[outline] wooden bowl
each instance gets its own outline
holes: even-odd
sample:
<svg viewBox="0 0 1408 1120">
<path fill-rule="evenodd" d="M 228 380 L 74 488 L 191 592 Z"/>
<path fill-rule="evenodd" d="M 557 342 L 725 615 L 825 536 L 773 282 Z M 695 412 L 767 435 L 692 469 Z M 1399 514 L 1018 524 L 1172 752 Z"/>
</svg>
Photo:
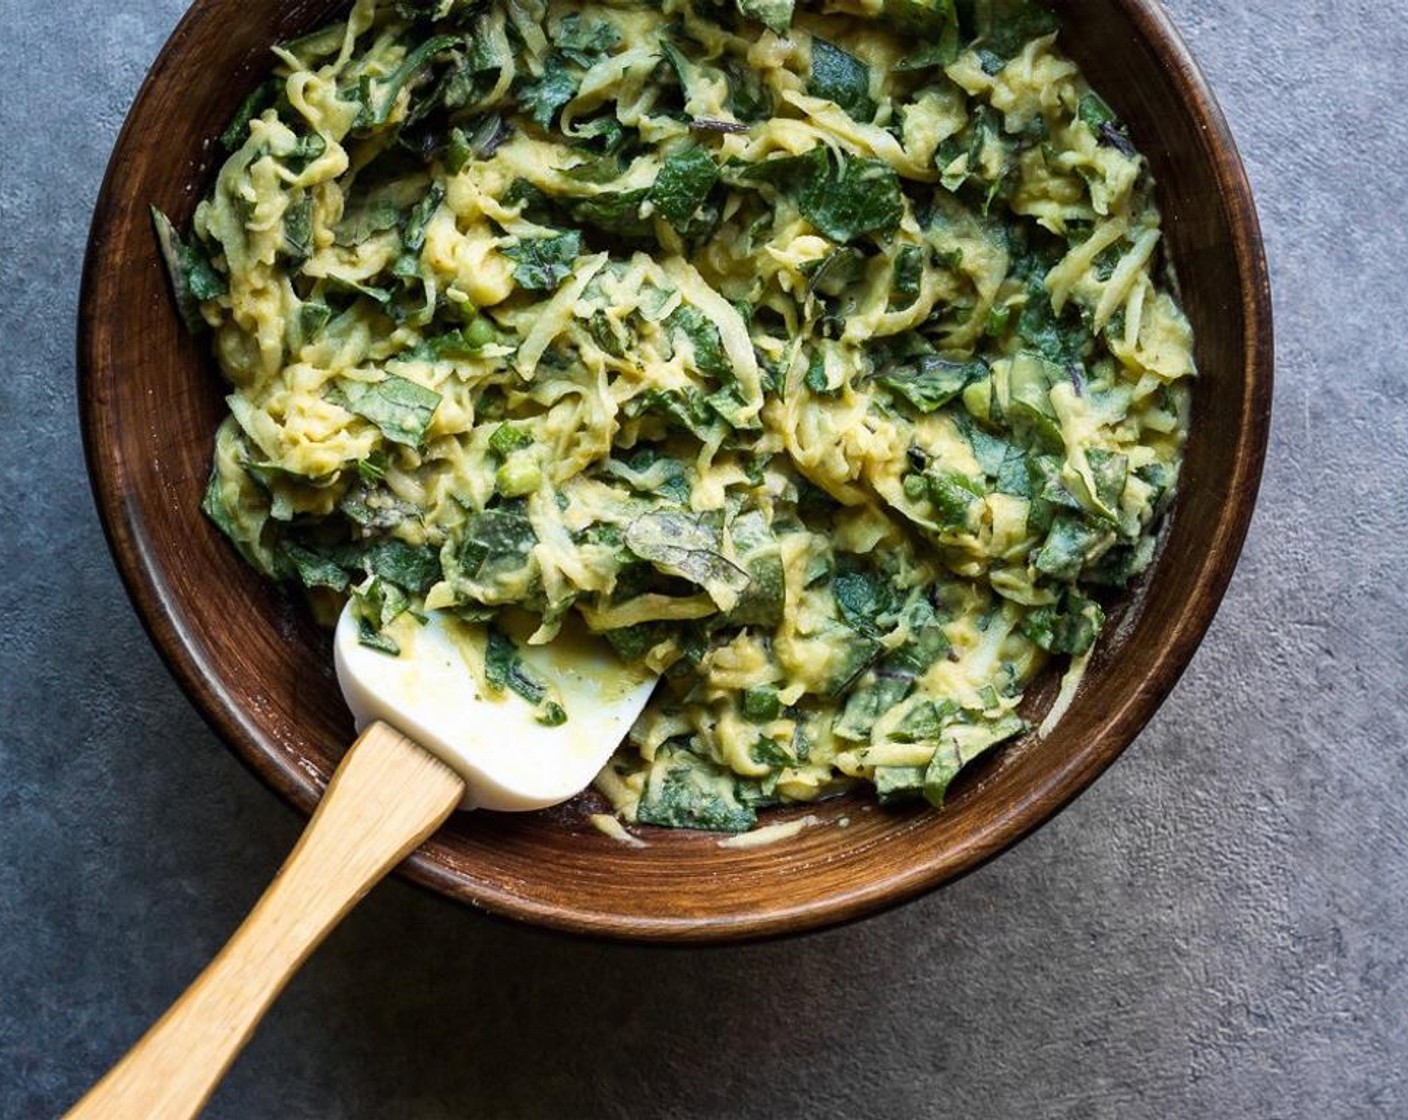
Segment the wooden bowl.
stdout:
<svg viewBox="0 0 1408 1120">
<path fill-rule="evenodd" d="M 720 848 L 717 835 L 650 829 L 646 848 L 630 848 L 597 832 L 586 820 L 591 794 L 552 812 L 528 815 L 458 814 L 404 865 L 411 879 L 490 912 L 572 932 L 651 941 L 719 942 L 802 931 L 852 919 L 907 900 L 970 871 L 1047 821 L 1094 780 L 1134 738 L 1181 675 L 1213 616 L 1233 570 L 1252 512 L 1268 433 L 1272 380 L 1272 333 L 1268 279 L 1250 190 L 1224 119 L 1181 41 L 1154 0 L 1068 0 L 1063 44 L 1128 124 L 1158 178 L 1168 251 L 1178 271 L 1201 366 L 1184 477 L 1158 563 L 1110 630 L 1075 703 L 1050 738 L 1019 740 L 963 776 L 944 810 L 880 810 L 862 794 L 767 813 L 768 823 L 811 814 L 823 821 L 788 840 L 759 848 Z M 78 347 L 81 420 L 96 501 L 120 571 L 147 630 L 176 677 L 212 725 L 260 777 L 305 813 L 311 810 L 353 733 L 331 669 L 330 640 L 304 612 L 249 571 L 199 511 L 224 389 L 204 340 L 189 338 L 174 309 L 147 213 L 153 203 L 184 225 L 210 180 L 219 153 L 212 140 L 271 61 L 269 44 L 315 26 L 339 7 L 331 0 L 198 0 L 160 52 L 122 129 L 97 205 L 83 280 Z M 1034 708 L 1050 700 L 1050 680 L 1031 691 Z"/>
</svg>

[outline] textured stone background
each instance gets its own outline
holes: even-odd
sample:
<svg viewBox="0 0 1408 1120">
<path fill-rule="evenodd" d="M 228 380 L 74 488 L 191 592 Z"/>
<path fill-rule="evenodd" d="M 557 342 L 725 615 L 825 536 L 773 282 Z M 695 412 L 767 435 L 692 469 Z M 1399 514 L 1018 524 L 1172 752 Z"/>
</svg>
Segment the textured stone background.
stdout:
<svg viewBox="0 0 1408 1120">
<path fill-rule="evenodd" d="M 1133 749 L 1092 791 L 1036 837 L 957 886 L 881 918 L 802 940 L 723 951 L 673 952 L 584 944 L 488 921 L 394 881 L 382 887 L 331 939 L 292 985 L 208 1111 L 217 1119 L 549 1116 L 1400 1117 L 1408 1114 L 1408 837 L 1404 497 L 1408 484 L 1405 329 L 1408 205 L 1408 8 L 1360 0 L 1173 0 L 1169 7 L 1220 92 L 1258 193 L 1273 270 L 1280 347 L 1275 427 L 1257 523 L 1222 613 L 1183 683 Z M 0 626 L 0 1116 L 56 1116 L 165 1007 L 227 936 L 293 842 L 300 823 L 217 743 L 162 669 L 120 588 L 88 494 L 74 414 L 73 335 L 81 252 L 100 176 L 125 110 L 182 3 L 3 0 L 0 190 L 0 494 Z"/>
</svg>

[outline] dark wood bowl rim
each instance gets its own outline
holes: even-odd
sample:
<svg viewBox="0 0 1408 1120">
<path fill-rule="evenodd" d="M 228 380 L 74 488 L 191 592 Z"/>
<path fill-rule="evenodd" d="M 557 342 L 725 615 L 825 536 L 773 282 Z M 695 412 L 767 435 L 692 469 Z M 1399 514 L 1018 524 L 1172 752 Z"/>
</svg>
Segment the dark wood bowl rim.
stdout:
<svg viewBox="0 0 1408 1120">
<path fill-rule="evenodd" d="M 1017 800 L 1004 805 L 958 847 L 880 880 L 798 903 L 728 918 L 619 916 L 577 912 L 468 882 L 420 850 L 399 868 L 412 881 L 496 915 L 573 933 L 612 939 L 680 943 L 736 942 L 805 932 L 839 924 L 895 906 L 968 874 L 1052 819 L 1109 767 L 1138 734 L 1179 679 L 1214 617 L 1232 575 L 1251 520 L 1269 433 L 1274 353 L 1269 281 L 1256 209 L 1234 139 L 1203 75 L 1158 0 L 1109 0 L 1124 12 L 1156 55 L 1202 135 L 1221 203 L 1227 210 L 1245 320 L 1243 398 L 1238 403 L 1246 422 L 1233 457 L 1229 488 L 1246 500 L 1224 504 L 1196 584 L 1150 675 L 1092 738 Z M 321 792 L 309 775 L 262 741 L 261 733 L 186 630 L 172 592 L 151 554 L 138 503 L 123 492 L 120 475 L 100 438 L 92 371 L 99 368 L 101 326 L 86 314 L 109 239 L 122 171 L 116 158 L 110 163 L 96 205 L 84 264 L 77 338 L 78 401 L 85 456 L 100 520 L 129 597 L 161 658 L 203 717 L 245 765 L 304 814 L 310 813 Z M 121 152 L 152 88 L 163 81 L 184 40 L 203 19 L 199 1 L 184 16 L 149 71 L 113 148 Z"/>
</svg>

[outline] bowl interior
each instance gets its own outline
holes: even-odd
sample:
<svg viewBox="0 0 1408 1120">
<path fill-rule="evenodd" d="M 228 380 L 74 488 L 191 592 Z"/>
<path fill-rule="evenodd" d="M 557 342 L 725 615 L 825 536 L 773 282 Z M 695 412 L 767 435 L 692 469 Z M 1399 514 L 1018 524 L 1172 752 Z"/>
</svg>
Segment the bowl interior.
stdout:
<svg viewBox="0 0 1408 1120">
<path fill-rule="evenodd" d="M 714 835 L 651 829 L 646 848 L 626 847 L 590 825 L 591 794 L 549 812 L 527 815 L 457 814 L 405 866 L 412 878 L 489 911 L 576 932 L 659 940 L 729 940 L 803 930 L 848 919 L 906 899 L 970 870 L 1045 821 L 1090 783 L 1135 736 L 1181 673 L 1214 613 L 1236 560 L 1251 513 L 1267 435 L 1271 374 L 1270 310 L 1265 267 L 1248 187 L 1225 124 L 1188 57 L 1154 0 L 1058 3 L 1067 21 L 1062 43 L 1130 126 L 1158 179 L 1166 242 L 1196 334 L 1200 369 L 1184 481 L 1156 567 L 1113 625 L 1073 706 L 1050 738 L 1028 737 L 996 753 L 957 783 L 944 812 L 880 810 L 860 794 L 769 813 L 768 823 L 809 816 L 820 822 L 785 841 L 758 848 L 723 848 Z M 81 304 L 79 358 L 82 422 L 95 494 L 122 575 L 154 642 L 202 712 L 262 778 L 302 810 L 310 811 L 354 733 L 332 673 L 329 635 L 245 567 L 198 511 L 224 393 L 204 340 L 189 338 L 174 311 L 148 218 L 148 205 L 160 206 L 180 225 L 188 220 L 220 156 L 212 139 L 269 64 L 268 45 L 328 19 L 338 3 L 265 0 L 197 0 L 156 61 L 120 137 L 95 214 Z M 1049 701 L 1054 681 L 1031 690 L 1034 709 Z"/>
</svg>

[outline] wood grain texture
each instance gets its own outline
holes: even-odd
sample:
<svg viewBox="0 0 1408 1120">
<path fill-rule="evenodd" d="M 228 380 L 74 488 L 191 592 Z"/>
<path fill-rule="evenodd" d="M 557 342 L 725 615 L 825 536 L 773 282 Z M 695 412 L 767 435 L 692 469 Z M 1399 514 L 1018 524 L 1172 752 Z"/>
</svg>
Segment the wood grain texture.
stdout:
<svg viewBox="0 0 1408 1120">
<path fill-rule="evenodd" d="M 287 981 L 340 920 L 379 880 L 447 818 L 463 796 L 463 781 L 438 759 L 388 725 L 374 722 L 350 749 L 300 840 L 273 882 L 218 956 L 124 1058 L 67 1114 L 67 1120 L 184 1120 L 197 1114 Z"/>
<path fill-rule="evenodd" d="M 1154 570 L 1119 612 L 1073 707 L 1050 738 L 1020 740 L 979 764 L 956 784 L 944 812 L 881 810 L 861 795 L 766 813 L 767 824 L 813 813 L 824 822 L 785 842 L 757 849 L 720 849 L 714 835 L 648 830 L 645 848 L 628 848 L 598 833 L 587 820 L 592 796 L 529 817 L 458 813 L 406 864 L 412 879 L 492 913 L 595 936 L 679 942 L 739 940 L 816 929 L 894 905 L 964 874 L 1038 827 L 1089 785 L 1136 736 L 1186 666 L 1218 607 L 1250 522 L 1269 429 L 1273 353 L 1269 288 L 1254 205 L 1232 138 L 1191 58 L 1154 0 L 1065 0 L 1065 46 L 1128 124 L 1158 178 L 1168 256 L 1177 268 L 1201 367 L 1183 485 Z M 330 641 L 302 611 L 248 571 L 197 511 L 222 402 L 221 382 L 203 343 L 187 338 L 171 304 L 145 211 L 150 202 L 184 223 L 208 182 L 218 150 L 209 142 L 268 63 L 266 45 L 326 18 L 336 4 L 201 0 L 192 8 L 153 66 L 120 137 L 95 214 L 84 280 L 79 339 L 81 418 L 96 500 L 124 581 L 155 643 L 201 712 L 262 779 L 304 811 L 311 810 L 351 731 L 331 672 Z M 1030 691 L 1029 712 L 1050 702 L 1054 680 Z"/>
</svg>

